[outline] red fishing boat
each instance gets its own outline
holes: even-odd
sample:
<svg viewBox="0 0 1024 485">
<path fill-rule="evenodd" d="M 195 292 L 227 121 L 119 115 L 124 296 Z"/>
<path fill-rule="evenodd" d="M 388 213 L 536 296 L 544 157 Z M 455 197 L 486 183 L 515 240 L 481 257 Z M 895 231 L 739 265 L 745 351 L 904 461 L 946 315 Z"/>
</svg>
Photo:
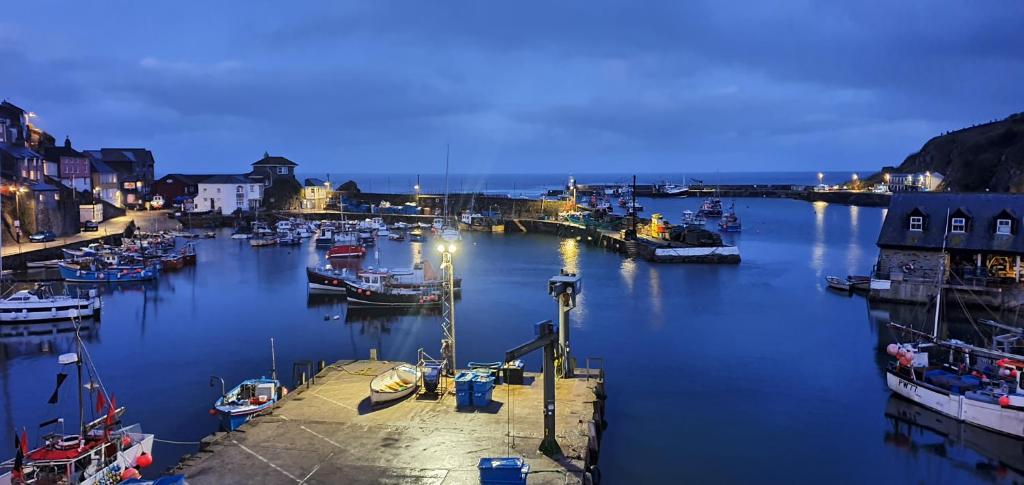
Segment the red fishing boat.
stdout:
<svg viewBox="0 0 1024 485">
<path fill-rule="evenodd" d="M 326 256 L 328 260 L 355 258 L 365 257 L 366 250 L 363 246 L 354 244 L 340 244 L 332 247 L 328 250 Z"/>
</svg>

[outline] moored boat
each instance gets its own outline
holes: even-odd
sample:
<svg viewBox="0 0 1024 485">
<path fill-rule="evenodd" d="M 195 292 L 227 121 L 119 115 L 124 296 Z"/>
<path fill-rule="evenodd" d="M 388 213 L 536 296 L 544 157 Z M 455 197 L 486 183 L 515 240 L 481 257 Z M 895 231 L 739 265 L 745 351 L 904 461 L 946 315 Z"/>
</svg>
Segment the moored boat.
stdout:
<svg viewBox="0 0 1024 485">
<path fill-rule="evenodd" d="M 414 228 L 409 233 L 409 237 L 410 241 L 415 242 L 420 242 L 424 240 L 424 235 L 422 229 L 418 228 Z"/>
<path fill-rule="evenodd" d="M 825 278 L 828 286 L 833 289 L 844 292 L 850 292 L 850 287 L 849 282 L 845 279 L 833 275 L 829 275 Z"/>
<path fill-rule="evenodd" d="M 21 290 L 0 301 L 0 323 L 32 323 L 54 321 L 65 321 L 74 318 L 91 318 L 95 316 L 99 316 L 102 304 L 96 290 L 90 290 L 76 297 L 54 293 L 52 285 L 45 283 L 40 283 L 32 290 Z"/>
<path fill-rule="evenodd" d="M 65 263 L 60 263 L 59 268 L 62 277 L 65 281 L 78 282 L 107 282 L 112 283 L 121 282 L 145 281 L 154 279 L 158 274 L 158 268 L 150 266 L 146 267 L 141 266 L 121 267 L 101 267 L 93 265 Z"/>
<path fill-rule="evenodd" d="M 346 287 L 343 280 L 353 278 L 353 274 L 344 268 L 340 269 L 334 268 L 329 265 L 320 267 L 307 267 L 307 283 L 309 290 L 318 291 L 346 293 Z"/>
<path fill-rule="evenodd" d="M 391 402 L 401 399 L 411 394 L 417 389 L 420 375 L 419 369 L 415 366 L 408 364 L 400 364 L 374 377 L 370 384 L 370 395 L 371 403 L 375 405 Z"/>
<path fill-rule="evenodd" d="M 363 246 L 355 244 L 342 244 L 331 247 L 326 254 L 326 259 L 331 260 L 353 258 L 357 258 L 365 256 L 366 250 Z"/>
<path fill-rule="evenodd" d="M 341 282 L 345 285 L 347 298 L 350 304 L 387 307 L 426 307 L 440 305 L 441 288 L 437 286 L 420 286 L 410 287 L 396 286 L 397 278 L 388 272 L 381 270 L 360 271 L 354 280 L 342 279 Z"/>
<path fill-rule="evenodd" d="M 275 379 L 259 378 L 245 380 L 231 390 L 226 392 L 215 402 L 214 407 L 223 429 L 230 431 L 234 431 L 257 415 L 273 406 L 281 396 L 280 383 Z"/>
<path fill-rule="evenodd" d="M 249 242 L 250 246 L 255 247 L 260 247 L 276 245 L 277 243 L 277 239 L 273 237 L 260 235 L 249 238 Z"/>
</svg>

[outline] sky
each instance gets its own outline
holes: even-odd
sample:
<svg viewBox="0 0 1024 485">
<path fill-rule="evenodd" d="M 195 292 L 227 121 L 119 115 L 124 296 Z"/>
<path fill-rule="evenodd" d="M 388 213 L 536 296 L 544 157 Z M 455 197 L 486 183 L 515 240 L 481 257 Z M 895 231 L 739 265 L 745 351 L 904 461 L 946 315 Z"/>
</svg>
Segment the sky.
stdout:
<svg viewBox="0 0 1024 485">
<path fill-rule="evenodd" d="M 546 173 L 866 170 L 896 164 L 938 133 L 1024 112 L 1024 2 L 1007 0 L 795 1 L 526 1 L 370 2 L 229 0 L 196 2 L 105 1 L 77 2 L 44 0 L 5 3 L 0 23 L 0 96 L 37 114 L 36 123 L 59 139 L 70 136 L 76 148 L 145 147 L 155 152 L 158 172 L 242 172 L 266 151 L 298 162 L 300 172 L 369 173 L 443 172 L 446 144 L 451 146 L 451 171 L 466 173 Z"/>
</svg>

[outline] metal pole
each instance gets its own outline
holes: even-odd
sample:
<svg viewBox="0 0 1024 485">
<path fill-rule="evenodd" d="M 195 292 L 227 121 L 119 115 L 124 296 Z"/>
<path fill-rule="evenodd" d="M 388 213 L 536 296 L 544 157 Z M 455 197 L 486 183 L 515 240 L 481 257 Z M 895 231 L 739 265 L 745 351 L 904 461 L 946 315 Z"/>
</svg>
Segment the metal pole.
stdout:
<svg viewBox="0 0 1024 485">
<path fill-rule="evenodd" d="M 450 311 L 449 311 L 451 331 L 451 345 L 452 365 L 453 369 L 457 369 L 456 346 L 456 326 L 454 296 L 455 291 L 454 286 L 454 280 L 453 255 L 448 252 L 448 282 Z"/>
<path fill-rule="evenodd" d="M 272 357 L 272 379 L 277 380 L 276 367 L 276 357 L 274 345 L 274 338 L 270 338 Z"/>
<path fill-rule="evenodd" d="M 554 343 L 552 342 L 544 346 L 544 367 L 543 371 L 544 389 L 544 437 L 540 447 L 541 452 L 550 457 L 561 455 L 562 453 L 556 439 L 555 427 L 556 423 L 555 418 L 555 371 L 554 362 L 555 352 Z"/>
<path fill-rule="evenodd" d="M 570 295 L 564 293 L 558 296 L 559 314 L 559 344 L 561 352 L 561 365 L 559 370 L 562 377 L 572 377 L 572 367 L 570 363 L 569 334 L 569 319 L 570 303 L 569 301 Z"/>
</svg>

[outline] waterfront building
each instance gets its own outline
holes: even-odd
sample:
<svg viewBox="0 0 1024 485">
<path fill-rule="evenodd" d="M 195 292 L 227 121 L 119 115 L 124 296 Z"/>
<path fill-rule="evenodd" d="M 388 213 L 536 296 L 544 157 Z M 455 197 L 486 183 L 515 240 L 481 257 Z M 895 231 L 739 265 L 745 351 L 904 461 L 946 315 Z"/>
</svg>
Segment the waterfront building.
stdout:
<svg viewBox="0 0 1024 485">
<path fill-rule="evenodd" d="M 1024 206 L 1024 195 L 985 193 L 943 193 L 897 192 L 893 197 L 877 242 L 879 253 L 872 280 L 872 297 L 882 300 L 925 302 L 933 299 L 940 284 L 960 291 L 978 301 L 997 306 L 1014 307 L 1024 304 L 1024 268 L 1021 260 L 1024 255 L 1024 234 L 1021 229 Z"/>
<path fill-rule="evenodd" d="M 87 154 L 95 160 L 101 162 L 116 172 L 122 195 L 122 202 L 125 206 L 136 207 L 143 206 L 151 197 L 151 189 L 154 179 L 155 160 L 151 151 L 141 148 L 102 148 L 97 150 L 86 150 Z"/>
<path fill-rule="evenodd" d="M 330 183 L 317 178 L 307 178 L 304 182 L 302 193 L 301 208 L 305 209 L 324 210 L 330 197 L 331 187 Z"/>
<path fill-rule="evenodd" d="M 197 186 L 198 192 L 194 199 L 194 210 L 202 212 L 209 211 L 218 212 L 223 215 L 229 215 L 238 211 L 247 212 L 259 208 L 262 204 L 264 186 L 261 180 L 245 175 L 212 175 L 198 182 Z"/>
<path fill-rule="evenodd" d="M 194 200 L 199 191 L 199 182 L 206 178 L 213 176 L 211 175 L 197 175 L 177 174 L 164 175 L 154 183 L 152 191 L 153 195 L 160 195 L 168 205 L 178 205 L 183 204 L 188 200 Z"/>
<path fill-rule="evenodd" d="M 261 181 L 268 187 L 273 185 L 274 181 L 283 178 L 287 178 L 297 182 L 295 178 L 295 173 L 296 163 L 284 157 L 278 156 L 272 156 L 266 151 L 262 158 L 251 164 L 252 169 L 248 176 Z"/>
<path fill-rule="evenodd" d="M 90 160 L 92 180 L 93 193 L 95 197 L 99 198 L 117 207 L 124 207 L 123 195 L 120 188 L 118 172 L 104 162 L 94 158 Z"/>
<path fill-rule="evenodd" d="M 43 149 L 43 156 L 48 166 L 52 164 L 56 168 L 45 168 L 46 175 L 57 179 L 65 186 L 79 192 L 92 192 L 92 170 L 89 156 L 82 152 L 73 149 L 70 139 L 66 138 L 62 146 L 47 147 Z M 51 174 L 52 170 L 57 174 Z"/>
<path fill-rule="evenodd" d="M 940 172 L 930 172 L 907 173 L 887 173 L 886 176 L 888 191 L 893 192 L 928 191 L 934 191 L 938 189 L 944 179 Z"/>
</svg>

